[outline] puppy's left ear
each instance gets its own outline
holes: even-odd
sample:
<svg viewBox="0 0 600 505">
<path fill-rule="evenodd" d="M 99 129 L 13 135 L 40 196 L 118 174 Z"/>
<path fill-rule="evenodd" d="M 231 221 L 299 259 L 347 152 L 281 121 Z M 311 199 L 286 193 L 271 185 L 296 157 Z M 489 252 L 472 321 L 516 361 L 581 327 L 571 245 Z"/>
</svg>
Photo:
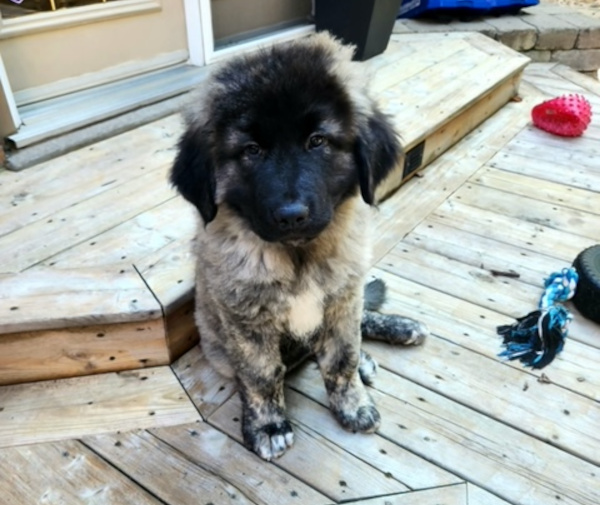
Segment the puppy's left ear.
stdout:
<svg viewBox="0 0 600 505">
<path fill-rule="evenodd" d="M 170 178 L 171 182 L 185 199 L 197 207 L 206 225 L 212 221 L 217 213 L 217 206 L 215 202 L 215 193 L 216 189 L 214 164 L 207 136 L 204 132 L 197 128 L 190 126 L 183 135 L 179 143 L 179 150 L 172 169 Z"/>
<path fill-rule="evenodd" d="M 375 191 L 379 183 L 383 181 L 399 160 L 402 150 L 396 132 L 385 115 L 375 107 L 372 114 L 361 122 L 354 148 L 354 155 L 358 170 L 358 175 L 362 198 L 370 205 L 375 204 Z"/>
</svg>

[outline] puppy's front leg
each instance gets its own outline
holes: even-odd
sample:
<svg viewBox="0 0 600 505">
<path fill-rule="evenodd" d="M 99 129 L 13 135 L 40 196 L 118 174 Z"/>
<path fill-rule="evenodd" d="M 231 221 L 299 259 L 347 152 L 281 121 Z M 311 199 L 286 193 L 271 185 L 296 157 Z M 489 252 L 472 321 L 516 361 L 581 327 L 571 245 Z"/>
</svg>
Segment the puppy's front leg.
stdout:
<svg viewBox="0 0 600 505">
<path fill-rule="evenodd" d="M 270 356 L 263 351 L 255 360 L 244 360 L 244 367 L 237 372 L 236 376 L 243 406 L 242 421 L 242 432 L 245 444 L 262 458 L 268 460 L 281 456 L 293 443 L 293 433 L 291 425 L 285 414 L 283 383 L 285 372 L 285 368 L 277 355 Z"/>
<path fill-rule="evenodd" d="M 316 355 L 329 397 L 330 409 L 343 427 L 351 431 L 370 432 L 376 431 L 380 423 L 380 416 L 359 375 L 360 348 L 361 340 L 360 323 L 362 302 L 358 300 L 349 303 L 338 303 L 326 312 L 326 326 L 322 346 Z"/>
</svg>

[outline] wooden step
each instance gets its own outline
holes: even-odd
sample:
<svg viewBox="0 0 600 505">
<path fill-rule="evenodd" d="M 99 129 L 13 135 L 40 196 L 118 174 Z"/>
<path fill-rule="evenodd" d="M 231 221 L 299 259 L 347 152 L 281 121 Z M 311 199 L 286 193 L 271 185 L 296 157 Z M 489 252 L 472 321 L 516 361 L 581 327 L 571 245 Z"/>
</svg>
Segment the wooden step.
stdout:
<svg viewBox="0 0 600 505">
<path fill-rule="evenodd" d="M 196 222 L 195 211 L 168 186 L 167 177 L 182 127 L 179 117 L 174 115 L 19 173 L 4 173 L 0 182 L 0 318 L 0 385 L 129 369 L 169 363 L 198 342 L 193 320 L 193 263 L 192 244 Z M 385 112 L 391 115 L 405 145 L 406 155 L 379 190 L 379 200 L 385 198 L 515 96 L 527 58 L 477 33 L 459 34 L 394 35 L 386 52 L 362 64 L 371 77 L 371 85 Z"/>
<path fill-rule="evenodd" d="M 396 169 L 378 189 L 379 200 L 391 194 L 403 183 L 439 156 L 499 109 L 517 93 L 522 73 L 529 59 L 484 36 L 476 33 L 429 34 L 394 35 L 387 52 L 371 65 L 378 67 L 376 76 L 373 80 L 373 87 L 379 97 L 385 111 L 393 117 L 395 125 L 402 137 L 406 155 L 399 163 Z M 394 53 L 401 53 L 403 57 L 397 57 Z"/>
</svg>

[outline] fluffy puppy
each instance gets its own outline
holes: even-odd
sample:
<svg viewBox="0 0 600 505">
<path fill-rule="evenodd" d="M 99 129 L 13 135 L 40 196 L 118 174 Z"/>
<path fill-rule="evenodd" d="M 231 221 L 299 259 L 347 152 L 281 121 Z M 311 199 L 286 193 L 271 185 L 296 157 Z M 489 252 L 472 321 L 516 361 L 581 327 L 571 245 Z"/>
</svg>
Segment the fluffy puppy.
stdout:
<svg viewBox="0 0 600 505">
<path fill-rule="evenodd" d="M 362 335 L 404 344 L 419 344 L 428 332 L 424 326 L 411 319 L 363 310 L 365 277 L 370 264 L 369 215 L 376 187 L 401 158 L 401 148 L 392 126 L 366 93 L 360 70 L 351 60 L 352 48 L 343 46 L 326 34 L 319 34 L 230 61 L 217 70 L 196 96 L 170 177 L 178 191 L 197 208 L 202 219 L 197 239 L 196 318 L 205 355 L 219 372 L 236 380 L 243 404 L 242 429 L 245 444 L 266 460 L 280 456 L 293 442 L 292 427 L 285 413 L 283 385 L 285 372 L 301 358 L 314 355 L 322 373 L 332 413 L 347 430 L 373 433 L 380 424 L 380 416 L 363 384 L 374 370 L 374 364 L 360 349 Z M 374 284 L 369 291 L 380 291 L 381 285 Z"/>
</svg>

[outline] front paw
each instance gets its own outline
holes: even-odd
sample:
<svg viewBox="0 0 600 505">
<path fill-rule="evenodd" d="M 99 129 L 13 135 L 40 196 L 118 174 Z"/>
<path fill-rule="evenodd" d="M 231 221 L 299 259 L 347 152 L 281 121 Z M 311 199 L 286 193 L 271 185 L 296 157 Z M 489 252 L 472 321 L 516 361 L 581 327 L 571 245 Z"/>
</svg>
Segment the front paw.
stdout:
<svg viewBox="0 0 600 505">
<path fill-rule="evenodd" d="M 349 431 L 355 432 L 372 433 L 376 431 L 379 427 L 381 422 L 381 418 L 376 406 L 372 405 L 364 405 L 355 410 L 347 410 L 335 411 L 334 413 L 342 426 Z"/>
<path fill-rule="evenodd" d="M 245 422 L 243 428 L 243 436 L 245 444 L 249 448 L 263 459 L 269 461 L 275 458 L 282 456 L 287 449 L 293 445 L 294 437 L 291 423 L 286 419 L 276 422 L 270 422 L 262 425 L 257 422 Z"/>
<path fill-rule="evenodd" d="M 362 385 L 354 390 L 352 389 L 346 390 L 344 394 L 335 394 L 330 396 L 330 409 L 341 425 L 346 429 L 353 432 L 373 433 L 380 427 L 381 418 L 379 413 L 368 393 L 363 390 Z"/>
</svg>

